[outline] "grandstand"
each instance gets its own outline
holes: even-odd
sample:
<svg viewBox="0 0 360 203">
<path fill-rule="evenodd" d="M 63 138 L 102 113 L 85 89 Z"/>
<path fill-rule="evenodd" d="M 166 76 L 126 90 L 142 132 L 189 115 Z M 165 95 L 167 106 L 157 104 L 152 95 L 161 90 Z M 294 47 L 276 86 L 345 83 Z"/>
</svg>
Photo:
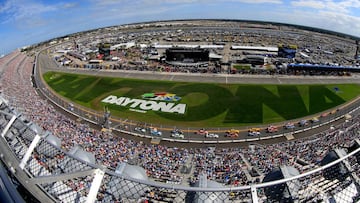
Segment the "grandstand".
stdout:
<svg viewBox="0 0 360 203">
<path fill-rule="evenodd" d="M 298 63 L 300 64 L 293 63 L 291 63 L 287 65 L 288 70 L 293 71 L 306 71 L 325 72 L 360 72 L 360 68 L 359 67 L 341 66 L 335 65 L 317 64 L 306 64 Z"/>
</svg>

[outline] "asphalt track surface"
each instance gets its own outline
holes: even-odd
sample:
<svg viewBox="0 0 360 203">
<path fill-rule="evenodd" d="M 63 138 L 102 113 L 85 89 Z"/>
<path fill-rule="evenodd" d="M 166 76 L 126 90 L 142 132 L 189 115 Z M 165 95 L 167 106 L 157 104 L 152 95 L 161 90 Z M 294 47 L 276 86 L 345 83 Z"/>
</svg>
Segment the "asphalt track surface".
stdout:
<svg viewBox="0 0 360 203">
<path fill-rule="evenodd" d="M 99 76 L 112 77 L 131 78 L 149 80 L 171 81 L 184 82 L 218 83 L 225 84 L 327 84 L 360 83 L 360 75 L 338 77 L 332 76 L 295 76 L 277 75 L 273 76 L 269 75 L 246 75 L 234 74 L 236 75 L 229 74 L 187 73 L 165 72 L 138 71 L 120 70 L 105 70 L 74 68 L 58 67 L 55 63 L 55 66 L 49 66 L 43 71 L 55 71 L 79 74 L 83 74 Z"/>
<path fill-rule="evenodd" d="M 48 71 L 56 71 L 70 73 L 110 77 L 133 78 L 149 80 L 177 81 L 182 82 L 224 83 L 233 84 L 331 84 L 360 83 L 360 75 L 356 75 L 343 77 L 327 76 L 295 76 L 277 75 L 273 76 L 269 75 L 244 75 L 234 74 L 236 75 L 221 74 L 177 73 L 141 71 L 117 70 L 107 70 L 70 68 L 59 66 L 49 57 L 44 54 L 40 54 L 38 60 L 38 66 L 43 74 Z M 168 141 L 161 141 L 161 143 L 170 146 L 194 147 L 217 146 L 221 145 L 223 147 L 246 146 L 250 143 L 270 144 L 287 141 L 283 135 L 282 137 L 248 142 L 242 142 L 222 144 L 210 143 L 212 144 L 196 143 L 180 143 Z M 196 135 L 194 134 L 195 130 L 193 129 L 184 133 L 186 139 L 201 141 L 202 140 L 218 140 L 245 139 L 254 138 L 248 136 L 246 127 L 242 127 L 238 138 L 225 138 L 223 132 L 227 129 L 221 129 L 219 132 L 208 130 L 219 134 L 220 139 L 212 138 L 204 138 L 204 136 Z M 307 131 L 295 134 L 294 137 L 296 139 L 310 136 L 323 131 L 329 128 L 331 124 L 323 126 Z M 146 142 L 150 142 L 150 139 L 138 137 L 131 135 L 125 135 L 122 133 L 118 133 L 123 137 L 130 139 L 140 140 Z M 282 129 L 282 125 L 287 122 L 283 122 L 279 125 L 279 132 L 276 134 L 287 133 L 301 129 L 298 125 L 294 130 L 286 130 Z M 164 137 L 170 138 L 170 129 L 162 129 Z M 344 119 L 333 122 L 332 125 L 336 125 L 344 121 Z M 268 136 L 271 135 L 262 130 L 262 136 Z M 92 127 L 99 128 L 98 126 L 94 126 Z M 326 121 L 326 118 L 322 120 Z"/>
</svg>

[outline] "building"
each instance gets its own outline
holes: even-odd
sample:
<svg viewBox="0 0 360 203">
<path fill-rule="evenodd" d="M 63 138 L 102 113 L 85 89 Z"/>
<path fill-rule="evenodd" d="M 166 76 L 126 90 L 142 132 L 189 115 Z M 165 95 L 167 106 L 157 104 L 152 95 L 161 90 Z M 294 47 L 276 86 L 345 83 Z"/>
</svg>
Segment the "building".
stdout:
<svg viewBox="0 0 360 203">
<path fill-rule="evenodd" d="M 169 62 L 178 62 L 186 64 L 187 63 L 195 63 L 208 62 L 209 60 L 209 51 L 204 49 L 198 48 L 170 48 L 166 50 L 166 61 Z"/>
<path fill-rule="evenodd" d="M 356 46 L 355 59 L 360 60 L 360 55 L 359 54 L 360 48 L 359 41 L 356 41 Z"/>
<path fill-rule="evenodd" d="M 99 48 L 98 52 L 99 50 L 99 55 L 103 56 L 102 57 L 102 59 L 106 59 L 106 58 L 110 57 L 110 44 L 101 44 L 100 43 Z"/>
<path fill-rule="evenodd" d="M 279 45 L 278 48 L 278 56 L 280 57 L 287 58 L 291 59 L 289 58 L 295 58 L 296 53 L 297 49 L 297 46 L 295 45 Z"/>
<path fill-rule="evenodd" d="M 265 63 L 265 59 L 266 57 L 259 55 L 246 55 L 246 56 L 240 59 L 238 59 L 234 62 L 241 64 L 250 64 L 254 66 L 259 65 L 264 65 Z"/>
</svg>

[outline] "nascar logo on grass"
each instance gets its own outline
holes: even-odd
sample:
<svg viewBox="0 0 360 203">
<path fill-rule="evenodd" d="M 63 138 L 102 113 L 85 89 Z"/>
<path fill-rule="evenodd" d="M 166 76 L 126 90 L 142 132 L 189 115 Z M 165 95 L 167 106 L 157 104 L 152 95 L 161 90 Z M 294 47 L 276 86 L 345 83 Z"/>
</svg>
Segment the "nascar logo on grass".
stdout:
<svg viewBox="0 0 360 203">
<path fill-rule="evenodd" d="M 181 100 L 181 97 L 180 97 L 175 94 L 164 92 L 158 92 L 156 93 L 146 93 L 142 95 L 142 98 L 145 99 L 161 101 L 176 101 L 176 102 Z"/>
<path fill-rule="evenodd" d="M 112 95 L 108 96 L 100 102 L 111 104 L 113 104 L 134 109 L 139 109 L 147 111 L 150 110 L 155 111 L 159 111 L 169 113 L 175 113 L 184 114 L 186 110 L 186 104 L 177 104 L 169 102 L 164 102 L 167 101 L 178 101 L 182 98 L 175 95 L 177 94 L 173 94 L 164 92 L 159 92 L 161 93 L 146 93 L 142 95 L 142 99 L 134 99 L 126 97 L 119 97 Z M 149 99 L 147 100 L 142 100 L 144 99 Z M 161 102 L 156 102 L 159 101 Z"/>
</svg>

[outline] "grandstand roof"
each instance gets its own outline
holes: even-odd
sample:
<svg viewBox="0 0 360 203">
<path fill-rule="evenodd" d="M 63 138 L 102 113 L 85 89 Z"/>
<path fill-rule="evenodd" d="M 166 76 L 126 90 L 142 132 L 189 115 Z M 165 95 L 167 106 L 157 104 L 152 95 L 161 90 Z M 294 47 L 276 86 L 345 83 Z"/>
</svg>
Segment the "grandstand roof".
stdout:
<svg viewBox="0 0 360 203">
<path fill-rule="evenodd" d="M 57 137 L 51 134 L 48 134 L 48 135 L 45 139 L 50 143 L 55 146 L 59 148 L 61 148 L 61 142 L 60 138 Z"/>
<path fill-rule="evenodd" d="M 164 45 L 156 44 L 152 46 L 157 49 L 166 49 L 171 48 L 174 46 L 172 45 Z"/>
<path fill-rule="evenodd" d="M 168 45 L 156 44 L 152 46 L 157 49 L 166 49 L 174 47 L 185 48 L 194 48 L 211 49 L 222 49 L 225 47 L 222 45 L 207 45 L 191 44 L 182 44 Z"/>
<path fill-rule="evenodd" d="M 232 44 L 231 49 L 238 50 L 252 50 L 263 51 L 274 52 L 278 52 L 278 47 L 270 47 L 254 46 L 239 46 L 233 45 Z"/>
<path fill-rule="evenodd" d="M 209 49 L 222 49 L 225 47 L 222 45 L 200 45 L 200 48 Z"/>
<path fill-rule="evenodd" d="M 209 53 L 209 58 L 217 59 L 221 59 L 222 57 L 223 56 L 213 53 Z"/>
<path fill-rule="evenodd" d="M 126 176 L 136 179 L 143 180 L 148 180 L 148 176 L 146 175 L 146 171 L 142 168 L 138 166 L 134 165 L 131 165 L 124 162 L 121 162 L 116 169 L 115 173 L 117 173 Z"/>
<path fill-rule="evenodd" d="M 126 49 L 130 48 L 136 45 L 135 42 L 128 42 L 126 43 L 122 43 L 114 45 L 110 47 L 110 50 L 114 50 L 118 48 L 126 46 L 125 47 Z"/>
<path fill-rule="evenodd" d="M 79 145 L 74 147 L 69 151 L 69 155 L 70 154 L 79 159 L 86 162 L 90 163 L 95 164 L 96 161 L 95 158 L 94 154 L 84 151 Z"/>
</svg>

